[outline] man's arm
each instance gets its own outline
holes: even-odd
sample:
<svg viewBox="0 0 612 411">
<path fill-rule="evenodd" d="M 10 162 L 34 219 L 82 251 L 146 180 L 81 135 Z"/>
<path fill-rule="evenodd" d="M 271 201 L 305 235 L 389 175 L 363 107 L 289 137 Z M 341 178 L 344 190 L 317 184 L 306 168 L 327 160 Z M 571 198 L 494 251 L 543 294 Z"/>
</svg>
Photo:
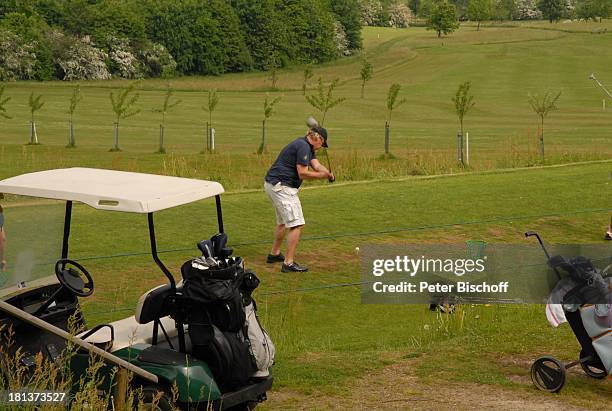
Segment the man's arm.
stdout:
<svg viewBox="0 0 612 411">
<path fill-rule="evenodd" d="M 322 166 L 324 170 L 316 171 L 318 170 L 309 170 L 307 165 L 296 164 L 296 166 L 300 180 L 311 179 L 324 179 L 328 178 L 332 175 Z M 312 165 L 312 160 L 311 163 Z"/>
<path fill-rule="evenodd" d="M 316 171 L 323 171 L 329 173 L 329 170 L 318 161 L 318 159 L 314 158 L 313 158 L 310 163 L 311 168 Z"/>
</svg>

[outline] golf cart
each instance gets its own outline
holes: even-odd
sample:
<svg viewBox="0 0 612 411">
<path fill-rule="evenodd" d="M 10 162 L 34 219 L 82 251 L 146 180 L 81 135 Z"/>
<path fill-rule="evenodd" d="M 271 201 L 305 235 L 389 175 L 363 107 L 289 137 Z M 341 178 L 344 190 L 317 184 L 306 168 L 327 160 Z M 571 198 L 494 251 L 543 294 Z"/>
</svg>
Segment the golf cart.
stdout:
<svg viewBox="0 0 612 411">
<path fill-rule="evenodd" d="M 173 406 L 194 409 L 246 409 L 264 400 L 273 380 L 269 370 L 248 370 L 250 377 L 239 384 L 220 383 L 221 373 L 234 372 L 229 367 L 238 363 L 230 361 L 237 354 L 226 338 L 232 333 L 222 332 L 212 323 L 192 325 L 190 313 L 206 311 L 213 306 L 195 303 L 188 297 L 186 288 L 204 273 L 223 285 L 234 284 L 244 271 L 240 257 L 230 257 L 232 250 L 226 247 L 227 237 L 224 231 L 220 195 L 225 191 L 220 183 L 201 180 L 87 168 L 69 168 L 29 173 L 0 181 L 0 193 L 65 201 L 61 256 L 54 264 L 55 277 L 38 278 L 31 281 L 20 278 L 0 285 L 0 331 L 11 326 L 14 333 L 12 346 L 2 349 L 22 352 L 21 363 L 31 368 L 36 366 L 36 353 L 51 361 L 57 360 L 70 341 L 80 347 L 71 362 L 71 373 L 84 376 L 91 353 L 95 353 L 106 362 L 109 375 L 102 390 L 116 389 L 117 380 L 111 372 L 115 367 L 133 372 L 132 386 L 143 388 L 145 402 L 155 402 L 156 409 L 169 409 Z M 167 283 L 156 287 L 143 294 L 131 316 L 86 330 L 75 336 L 68 333 L 69 317 L 76 318 L 77 325 L 86 326 L 85 319 L 80 310 L 79 299 L 89 297 L 94 291 L 94 278 L 81 263 L 69 259 L 71 220 L 74 202 L 83 203 L 98 210 L 146 214 L 152 258 L 167 279 Z M 181 270 L 183 280 L 178 281 L 159 257 L 153 216 L 155 212 L 190 203 L 211 197 L 215 198 L 219 233 L 200 243 L 207 258 L 220 264 L 219 268 L 205 270 L 191 269 L 192 261 L 186 262 Z M 211 335 L 204 343 L 196 343 L 196 328 Z M 177 404 L 171 404 L 169 392 L 178 390 Z M 225 368 L 220 367 L 220 357 L 231 358 L 224 362 Z M 159 397 L 156 392 L 165 393 L 160 402 Z M 244 317 L 240 328 L 246 328 Z M 45 229 L 39 224 L 40 233 Z"/>
</svg>

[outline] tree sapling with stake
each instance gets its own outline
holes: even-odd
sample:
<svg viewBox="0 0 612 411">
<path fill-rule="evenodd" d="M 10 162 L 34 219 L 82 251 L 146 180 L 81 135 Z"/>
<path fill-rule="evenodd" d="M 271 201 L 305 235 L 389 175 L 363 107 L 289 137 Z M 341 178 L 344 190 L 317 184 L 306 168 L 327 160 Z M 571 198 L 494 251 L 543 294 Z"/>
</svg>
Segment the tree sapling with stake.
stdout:
<svg viewBox="0 0 612 411">
<path fill-rule="evenodd" d="M 274 106 L 281 100 L 280 96 L 273 99 L 269 101 L 269 96 L 267 93 L 264 103 L 264 118 L 262 122 L 262 139 L 259 147 L 256 154 L 262 154 L 267 151 L 266 146 L 266 139 L 265 141 L 266 133 L 266 123 L 267 119 L 271 117 L 273 113 Z"/>
<path fill-rule="evenodd" d="M 469 94 L 471 83 L 468 81 L 461 84 L 460 85 L 454 97 L 451 99 L 455 105 L 455 110 L 459 120 L 460 126 L 460 138 L 458 138 L 459 147 L 458 148 L 460 166 L 464 166 L 464 154 L 463 149 L 464 145 L 463 141 L 464 135 L 464 118 L 470 110 L 475 104 L 473 96 Z"/>
<path fill-rule="evenodd" d="M 302 91 L 303 95 L 305 95 L 307 90 L 307 85 L 308 81 L 312 78 L 314 74 L 312 68 L 310 64 L 309 64 L 304 68 L 303 77 Z"/>
<path fill-rule="evenodd" d="M 390 147 L 390 129 L 392 113 L 394 109 L 395 109 L 408 101 L 404 98 L 397 100 L 401 87 L 399 84 L 392 84 L 388 92 L 386 107 L 387 107 L 387 120 L 385 126 L 385 151 L 384 158 L 390 158 L 391 156 L 389 149 Z"/>
<path fill-rule="evenodd" d="M 30 108 L 31 117 L 30 128 L 30 136 L 29 145 L 36 145 L 40 144 L 38 140 L 35 119 L 35 113 L 41 109 L 44 105 L 44 102 L 40 99 L 42 99 L 42 95 L 35 96 L 33 92 L 29 96 L 28 104 Z"/>
<path fill-rule="evenodd" d="M 7 119 L 11 119 L 13 117 L 10 117 L 7 113 L 6 115 L 7 110 L 5 106 L 7 102 L 11 100 L 11 97 L 3 97 L 5 89 L 5 85 L 0 85 L 0 117 Z"/>
<path fill-rule="evenodd" d="M 342 97 L 335 99 L 333 97 L 333 92 L 339 83 L 339 78 L 334 79 L 327 89 L 327 92 L 325 89 L 322 78 L 318 78 L 318 82 L 317 93 L 312 95 L 305 96 L 307 102 L 321 113 L 321 118 L 320 125 L 323 126 L 327 112 L 334 107 L 346 100 L 346 98 Z"/>
<path fill-rule="evenodd" d="M 540 118 L 540 155 L 543 162 L 544 159 L 544 119 L 551 111 L 558 110 L 556 103 L 561 94 L 561 90 L 554 96 L 552 92 L 548 91 L 541 97 L 537 94 L 533 95 L 529 94 L 528 99 L 531 106 L 534 111 Z"/>
<path fill-rule="evenodd" d="M 365 86 L 367 81 L 371 80 L 373 76 L 373 67 L 371 63 L 364 57 L 362 64 L 362 66 L 360 72 L 360 76 L 362 81 L 361 88 L 361 97 L 363 100 L 364 96 L 364 92 Z"/>
<path fill-rule="evenodd" d="M 80 92 L 80 85 L 77 85 L 73 88 L 68 111 L 69 117 L 69 139 L 68 143 L 67 148 L 76 148 L 75 138 L 73 117 L 76 110 L 77 105 L 82 99 Z"/>
<path fill-rule="evenodd" d="M 206 106 L 202 106 L 203 110 L 209 113 L 209 119 L 206 126 L 206 149 L 202 152 L 213 152 L 212 132 L 213 126 L 212 119 L 212 115 L 220 99 L 216 89 L 208 90 L 208 102 Z"/>
<path fill-rule="evenodd" d="M 117 94 L 111 91 L 110 96 L 113 111 L 115 115 L 114 130 L 114 144 L 110 151 L 113 152 L 121 151 L 119 145 L 119 124 L 120 120 L 129 118 L 139 113 L 141 109 L 133 109 L 133 107 L 140 97 L 139 93 L 135 92 L 137 83 L 135 82 L 122 89 L 121 88 Z"/>
<path fill-rule="evenodd" d="M 159 147 L 157 153 L 162 154 L 166 152 L 164 143 L 165 123 L 166 116 L 169 110 L 173 108 L 182 102 L 180 99 L 172 102 L 170 101 L 174 92 L 171 88 L 169 83 L 164 96 L 164 101 L 162 107 L 153 110 L 154 112 L 161 113 L 162 117 L 161 118 L 159 140 Z"/>
</svg>

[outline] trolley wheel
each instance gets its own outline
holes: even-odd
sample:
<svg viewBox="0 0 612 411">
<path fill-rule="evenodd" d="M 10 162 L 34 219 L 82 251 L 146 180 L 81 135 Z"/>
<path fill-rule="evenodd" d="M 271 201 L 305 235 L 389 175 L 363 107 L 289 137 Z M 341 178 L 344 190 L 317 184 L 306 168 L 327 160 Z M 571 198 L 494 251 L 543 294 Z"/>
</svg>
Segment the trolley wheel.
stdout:
<svg viewBox="0 0 612 411">
<path fill-rule="evenodd" d="M 595 367 L 586 363 L 581 362 L 580 364 L 583 370 L 589 377 L 597 379 L 603 379 L 607 377 L 607 372 L 597 367 Z"/>
<path fill-rule="evenodd" d="M 565 384 L 566 376 L 566 370 L 564 365 L 554 357 L 545 356 L 539 358 L 532 364 L 531 371 L 531 378 L 534 385 L 540 390 L 555 393 L 560 391 Z"/>
</svg>

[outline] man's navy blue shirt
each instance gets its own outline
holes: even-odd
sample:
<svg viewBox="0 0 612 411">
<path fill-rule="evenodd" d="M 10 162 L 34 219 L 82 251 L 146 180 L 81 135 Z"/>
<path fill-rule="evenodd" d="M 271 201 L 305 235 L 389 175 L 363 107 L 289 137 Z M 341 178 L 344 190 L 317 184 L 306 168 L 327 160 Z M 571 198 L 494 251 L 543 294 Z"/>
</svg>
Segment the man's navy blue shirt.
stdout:
<svg viewBox="0 0 612 411">
<path fill-rule="evenodd" d="M 300 137 L 290 143 L 282 150 L 274 163 L 269 170 L 265 177 L 265 181 L 274 185 L 279 182 L 284 185 L 295 188 L 299 188 L 302 182 L 297 171 L 297 164 L 309 166 L 312 159 L 316 158 L 315 152 L 310 144 L 305 137 Z"/>
</svg>

